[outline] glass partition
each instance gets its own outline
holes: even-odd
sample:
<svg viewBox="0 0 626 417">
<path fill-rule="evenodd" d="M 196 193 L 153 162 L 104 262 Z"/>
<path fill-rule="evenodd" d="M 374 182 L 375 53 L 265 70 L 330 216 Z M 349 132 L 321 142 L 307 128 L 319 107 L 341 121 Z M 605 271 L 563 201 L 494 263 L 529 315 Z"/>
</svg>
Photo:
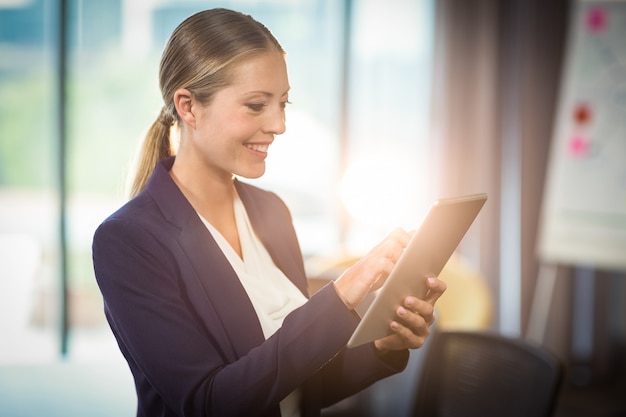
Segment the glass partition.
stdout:
<svg viewBox="0 0 626 417">
<path fill-rule="evenodd" d="M 56 1 L 16 1 L 0 1 L 0 266 L 0 328 L 3 336 L 0 345 L 0 362 L 46 361 L 56 357 L 59 349 L 60 303 L 59 242 L 58 147 L 58 127 L 55 108 L 57 100 L 56 79 L 57 24 Z"/>
<path fill-rule="evenodd" d="M 356 253 L 400 217 L 388 207 L 417 207 L 425 192 L 427 111 L 429 95 L 432 11 L 431 1 L 323 0 L 194 1 L 144 0 L 68 0 L 64 26 L 58 26 L 60 0 L 0 0 L 0 261 L 9 268 L 0 273 L 0 315 L 3 333 L 13 335 L 0 342 L 0 361 L 45 360 L 58 356 L 62 307 L 60 229 L 65 224 L 68 290 L 69 355 L 74 358 L 98 358 L 118 351 L 102 312 L 102 303 L 91 268 L 91 239 L 96 226 L 126 200 L 126 178 L 143 134 L 162 108 L 157 79 L 159 56 L 169 34 L 180 21 L 195 11 L 212 7 L 228 7 L 250 14 L 270 28 L 286 49 L 292 91 L 287 116 L 287 130 L 271 147 L 266 176 L 253 182 L 278 193 L 290 205 L 305 257 L 330 256 L 351 247 Z M 59 100 L 57 39 L 62 28 L 67 31 L 67 70 L 65 100 Z M 61 223 L 59 161 L 65 160 L 67 193 L 65 223 Z M 59 155 L 58 102 L 66 111 L 65 155 Z M 397 180 L 407 192 L 399 197 L 381 193 Z M 363 213 L 362 208 L 368 206 L 379 209 Z M 348 217 L 339 216 L 347 208 Z"/>
</svg>

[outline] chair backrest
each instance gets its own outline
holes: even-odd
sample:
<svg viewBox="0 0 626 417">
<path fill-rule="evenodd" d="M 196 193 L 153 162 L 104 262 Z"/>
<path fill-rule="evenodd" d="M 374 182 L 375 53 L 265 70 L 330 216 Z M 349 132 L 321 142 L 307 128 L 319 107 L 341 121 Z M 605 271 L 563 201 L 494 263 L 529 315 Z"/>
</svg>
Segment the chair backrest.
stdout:
<svg viewBox="0 0 626 417">
<path fill-rule="evenodd" d="M 563 372 L 559 360 L 545 349 L 521 339 L 515 339 L 492 333 L 459 331 L 455 332 L 434 332 L 431 337 L 418 385 L 416 399 L 413 410 L 413 416 L 428 417 L 504 417 L 546 417 L 552 414 L 556 401 Z"/>
</svg>

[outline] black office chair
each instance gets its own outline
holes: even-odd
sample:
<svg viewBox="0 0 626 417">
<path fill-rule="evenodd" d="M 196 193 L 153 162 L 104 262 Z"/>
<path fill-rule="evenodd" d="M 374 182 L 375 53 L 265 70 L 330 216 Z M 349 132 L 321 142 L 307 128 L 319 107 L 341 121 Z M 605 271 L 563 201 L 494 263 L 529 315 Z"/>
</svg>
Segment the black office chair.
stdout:
<svg viewBox="0 0 626 417">
<path fill-rule="evenodd" d="M 541 347 L 529 343 L 521 339 L 514 339 L 492 333 L 461 331 L 433 332 L 425 358 L 412 415 L 422 417 L 545 417 L 551 416 L 555 406 L 563 371 L 558 359 Z"/>
</svg>

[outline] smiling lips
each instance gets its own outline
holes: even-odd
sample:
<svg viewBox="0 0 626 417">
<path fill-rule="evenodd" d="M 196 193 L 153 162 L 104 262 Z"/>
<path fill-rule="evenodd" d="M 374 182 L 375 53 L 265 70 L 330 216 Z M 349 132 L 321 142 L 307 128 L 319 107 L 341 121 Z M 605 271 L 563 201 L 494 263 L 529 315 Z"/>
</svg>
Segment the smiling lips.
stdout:
<svg viewBox="0 0 626 417">
<path fill-rule="evenodd" d="M 270 145 L 268 144 L 246 144 L 245 146 L 250 149 L 254 151 L 259 152 L 266 153 L 268 150 Z"/>
</svg>

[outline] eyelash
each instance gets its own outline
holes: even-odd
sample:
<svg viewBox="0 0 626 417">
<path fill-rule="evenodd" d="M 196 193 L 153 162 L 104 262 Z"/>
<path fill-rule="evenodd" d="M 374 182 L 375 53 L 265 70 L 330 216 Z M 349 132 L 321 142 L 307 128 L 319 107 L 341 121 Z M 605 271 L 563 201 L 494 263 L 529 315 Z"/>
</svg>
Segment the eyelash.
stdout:
<svg viewBox="0 0 626 417">
<path fill-rule="evenodd" d="M 245 105 L 250 109 L 255 112 L 259 112 L 263 110 L 267 105 L 266 103 L 250 103 Z M 285 101 L 280 103 L 280 105 L 283 110 L 286 108 L 287 104 L 291 104 L 291 102 L 287 101 Z"/>
<path fill-rule="evenodd" d="M 266 106 L 266 104 L 264 103 L 251 103 L 245 105 L 250 109 L 255 112 L 259 112 L 263 110 Z"/>
</svg>

